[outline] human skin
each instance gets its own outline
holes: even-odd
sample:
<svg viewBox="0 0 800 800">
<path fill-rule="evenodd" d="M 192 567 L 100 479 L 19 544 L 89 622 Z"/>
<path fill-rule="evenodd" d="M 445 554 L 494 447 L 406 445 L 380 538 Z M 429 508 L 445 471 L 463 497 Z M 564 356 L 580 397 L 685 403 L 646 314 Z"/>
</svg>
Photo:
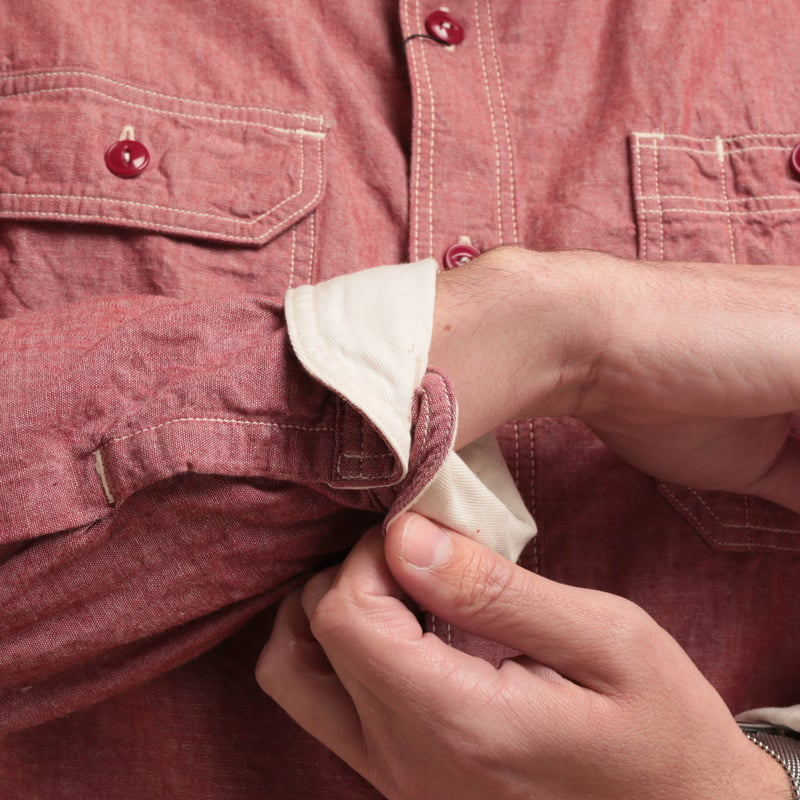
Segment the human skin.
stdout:
<svg viewBox="0 0 800 800">
<path fill-rule="evenodd" d="M 744 737 L 721 698 L 671 637 L 635 604 L 614 595 L 557 584 L 519 567 L 465 537 L 445 531 L 423 517 L 409 513 L 390 525 L 385 540 L 378 528 L 365 535 L 341 567 L 323 572 L 284 601 L 256 670 L 260 685 L 300 724 L 392 800 L 436 800 L 440 798 L 518 800 L 790 800 L 792 793 L 782 767 Z M 448 646 L 432 633 L 424 633 L 409 605 L 415 602 L 465 630 L 504 643 L 523 655 L 505 660 L 499 668 Z"/>
<path fill-rule="evenodd" d="M 800 272 L 796 267 L 634 262 L 594 252 L 576 251 L 545 253 L 510 247 L 489 251 L 466 268 L 442 274 L 439 281 L 430 364 L 441 368 L 453 382 L 459 404 L 457 447 L 511 419 L 568 415 L 580 419 L 625 460 L 657 478 L 698 488 L 754 494 L 800 512 L 800 446 L 790 434 L 792 415 L 800 406 Z"/>
<path fill-rule="evenodd" d="M 284 602 L 256 672 L 261 686 L 300 723 L 392 799 L 439 797 L 557 800 L 628 797 L 682 800 L 791 797 L 783 768 L 744 738 L 721 699 L 675 642 L 644 611 L 623 598 L 554 583 L 515 566 L 469 540 L 445 533 L 413 514 L 390 525 L 385 541 L 373 531 L 339 569 L 326 571 Z M 504 247 L 440 277 L 430 362 L 450 375 L 459 401 L 459 445 L 514 417 L 570 415 L 582 420 L 627 461 L 659 478 L 703 488 L 753 493 L 800 512 L 798 444 L 789 431 L 800 399 L 800 282 L 796 268 L 634 263 L 592 252 L 541 253 Z M 504 643 L 524 653 L 499 668 L 448 647 L 421 629 L 408 603 L 416 603 L 463 629 Z M 428 552 L 425 565 L 411 554 Z"/>
</svg>

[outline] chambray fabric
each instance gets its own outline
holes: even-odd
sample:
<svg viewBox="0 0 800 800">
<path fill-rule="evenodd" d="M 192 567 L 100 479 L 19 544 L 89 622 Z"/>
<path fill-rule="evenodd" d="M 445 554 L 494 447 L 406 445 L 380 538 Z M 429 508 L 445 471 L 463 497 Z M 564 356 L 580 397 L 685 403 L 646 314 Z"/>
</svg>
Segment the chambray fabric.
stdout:
<svg viewBox="0 0 800 800">
<path fill-rule="evenodd" d="M 374 798 L 377 794 L 289 721 L 255 686 L 251 673 L 278 599 L 306 575 L 335 559 L 390 507 L 391 497 L 327 488 L 336 445 L 385 458 L 386 448 L 369 423 L 301 369 L 287 341 L 281 299 L 288 289 L 373 266 L 440 258 L 449 245 L 466 237 L 480 249 L 514 241 L 535 248 L 591 248 L 630 258 L 799 263 L 800 185 L 788 164 L 800 138 L 799 8 L 788 0 L 631 3 L 620 0 L 452 0 L 447 7 L 465 26 L 465 42 L 451 49 L 418 37 L 433 6 L 414 0 L 326 3 L 303 0 L 142 0 L 133 6 L 120 0 L 0 0 L 0 563 L 0 718 L 8 733 L 0 746 L 0 795 L 3 799 Z M 576 421 L 544 419 L 511 423 L 498 433 L 509 469 L 541 531 L 520 562 L 555 579 L 621 593 L 643 606 L 681 642 L 735 712 L 800 701 L 800 639 L 796 633 L 799 517 L 762 501 L 659 484 L 623 464 Z M 444 443 L 453 417 L 443 377 L 431 372 L 417 398 L 414 429 L 438 431 Z M 106 170 L 102 153 L 128 131 L 150 149 L 151 165 L 137 178 L 123 181 Z M 454 646 L 497 660 L 503 651 L 434 619 L 430 627 Z M 441 454 L 415 435 L 409 475 Z"/>
</svg>

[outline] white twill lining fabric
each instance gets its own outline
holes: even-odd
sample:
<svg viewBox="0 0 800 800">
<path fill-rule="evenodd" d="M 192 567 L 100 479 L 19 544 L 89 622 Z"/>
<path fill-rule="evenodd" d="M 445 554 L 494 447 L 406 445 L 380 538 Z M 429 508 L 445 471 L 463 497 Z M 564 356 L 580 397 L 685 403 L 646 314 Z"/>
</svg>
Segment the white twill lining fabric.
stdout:
<svg viewBox="0 0 800 800">
<path fill-rule="evenodd" d="M 800 732 L 800 705 L 796 705 L 785 707 L 767 707 L 755 709 L 741 713 L 736 716 L 737 721 L 745 723 L 761 723 L 775 725 L 791 729 Z"/>
<path fill-rule="evenodd" d="M 414 394 L 426 370 L 433 326 L 433 314 L 438 266 L 432 258 L 412 264 L 384 266 L 345 275 L 313 286 L 307 285 L 288 290 L 284 303 L 290 340 L 297 357 L 309 373 L 360 410 L 381 433 L 407 474 L 411 442 L 411 412 Z M 451 452 L 438 472 L 405 511 L 413 510 L 472 538 L 515 561 L 526 544 L 536 533 L 535 523 L 518 492 L 493 435 L 487 435 L 457 452 Z"/>
</svg>

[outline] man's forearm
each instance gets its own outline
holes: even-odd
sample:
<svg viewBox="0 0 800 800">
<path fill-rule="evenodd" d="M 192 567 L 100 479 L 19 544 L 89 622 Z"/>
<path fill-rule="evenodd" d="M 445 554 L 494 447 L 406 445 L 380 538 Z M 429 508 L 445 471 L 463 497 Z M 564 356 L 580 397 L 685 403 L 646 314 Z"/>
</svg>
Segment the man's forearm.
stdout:
<svg viewBox="0 0 800 800">
<path fill-rule="evenodd" d="M 598 280 L 589 263 L 603 254 L 556 253 L 549 254 L 508 247 L 487 252 L 467 266 L 439 275 L 433 333 L 429 362 L 447 373 L 459 399 L 458 447 L 471 441 L 510 419 L 533 416 L 555 416 L 573 413 L 591 373 L 596 345 L 584 332 L 600 330 L 603 312 L 591 285 Z"/>
<path fill-rule="evenodd" d="M 446 371 L 454 385 L 459 403 L 458 447 L 512 418 L 570 415 L 582 420 L 627 461 L 658 478 L 699 488 L 756 494 L 800 512 L 796 488 L 800 479 L 800 445 L 792 433 L 792 415 L 800 406 L 800 277 L 796 267 L 633 262 L 602 254 L 583 251 L 540 253 L 508 246 L 485 253 L 466 267 L 440 275 L 430 363 Z"/>
</svg>

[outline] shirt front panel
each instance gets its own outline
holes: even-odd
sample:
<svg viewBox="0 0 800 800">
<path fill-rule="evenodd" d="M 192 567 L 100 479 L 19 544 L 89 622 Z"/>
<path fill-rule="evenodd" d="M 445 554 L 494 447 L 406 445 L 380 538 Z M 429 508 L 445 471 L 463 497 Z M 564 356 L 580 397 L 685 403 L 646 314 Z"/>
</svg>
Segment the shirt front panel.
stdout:
<svg viewBox="0 0 800 800">
<path fill-rule="evenodd" d="M 753 9 L 716 2 L 677 7 L 610 2 L 557 4 L 460 0 L 447 6 L 465 27 L 465 41 L 451 50 L 420 37 L 429 8 L 420 2 L 350 3 L 333 11 L 313 3 L 145 3 L 133 18 L 119 3 L 52 2 L 7 9 L 4 19 L 19 19 L 15 36 L 4 39 L 1 62 L 6 73 L 52 81 L 42 73 L 76 73 L 63 93 L 15 96 L 1 125 L 7 136 L 24 106 L 52 97 L 46 153 L 65 140 L 64 158 L 50 161 L 51 172 L 19 169 L 41 152 L 41 127 L 23 129 L 30 143 L 15 150 L 14 170 L 5 175 L 26 203 L 4 214 L 1 309 L 7 319 L 112 294 L 189 299 L 246 293 L 278 296 L 288 287 L 375 264 L 435 256 L 465 236 L 482 250 L 505 241 L 536 247 L 588 247 L 628 257 L 693 258 L 711 259 L 797 262 L 793 249 L 794 216 L 780 198 L 795 191 L 785 167 L 741 159 L 790 151 L 799 82 L 791 34 L 798 22 L 794 5 L 775 1 Z M 540 524 L 540 537 L 523 556 L 524 565 L 562 580 L 618 591 L 640 602 L 676 635 L 733 706 L 792 702 L 798 695 L 792 639 L 784 635 L 794 616 L 792 549 L 796 520 L 739 499 L 702 497 L 685 513 L 687 496 L 677 487 L 661 487 L 621 464 L 574 422 L 545 420 L 510 424 L 500 436 L 511 470 Z M 3 760 L 4 779 L 23 797 L 44 786 L 79 796 L 88 778 L 108 797 L 126 797 L 137 769 L 155 797 L 200 790 L 200 765 L 221 739 L 237 743 L 238 769 L 201 770 L 207 796 L 263 796 L 265 786 L 281 797 L 373 795 L 298 733 L 274 734 L 281 715 L 218 678 L 226 668 L 242 679 L 267 622 L 240 649 L 217 649 L 154 683 L 15 739 Z M 152 149 L 154 190 L 185 217 L 222 216 L 222 231 L 203 221 L 200 234 L 165 230 L 159 209 L 147 209 L 148 172 L 122 186 L 100 162 L 106 141 L 115 141 L 127 125 Z M 192 137 L 191 154 L 213 143 L 218 162 L 237 171 L 204 169 L 195 207 L 187 206 L 173 165 L 181 163 L 180 129 Z M 268 154 L 285 154 L 279 172 L 286 186 L 267 205 L 241 175 L 251 141 Z M 277 206 L 274 232 L 255 244 L 233 239 L 239 228 Z M 502 652 L 439 623 L 436 630 L 455 644 L 496 659 Z M 229 541 L 243 559 L 258 545 L 259 515 L 245 508 L 250 536 Z M 158 763 L 165 746 L 181 752 L 180 768 L 144 776 L 141 764 Z M 135 707 L 138 721 L 119 750 L 110 746 L 119 716 Z M 300 120 L 304 132 L 248 133 L 279 118 Z M 104 757 L 76 771 L 80 742 L 97 743 Z M 285 217 L 281 203 L 299 192 L 304 201 Z M 743 152 L 751 134 L 773 150 Z M 217 208 L 214 186 L 224 187 L 225 207 Z M 140 92 L 157 92 L 151 101 L 137 101 Z"/>
<path fill-rule="evenodd" d="M 799 181 L 789 161 L 800 134 L 794 110 L 798 92 L 791 35 L 799 16 L 792 5 L 775 1 L 756 8 L 719 3 L 665 5 L 604 2 L 588 4 L 486 3 L 463 0 L 447 6 L 466 31 L 464 41 L 451 49 L 422 38 L 407 43 L 414 102 L 410 252 L 440 258 L 451 243 L 467 238 L 480 249 L 515 241 L 535 249 L 588 248 L 634 259 L 797 264 Z M 797 642 L 785 635 L 798 608 L 792 588 L 796 573 L 800 526 L 797 515 L 753 498 L 703 492 L 657 483 L 622 464 L 577 423 L 566 419 L 512 422 L 500 434 L 508 462 L 541 530 L 522 558 L 523 565 L 563 581 L 610 590 L 635 599 L 672 632 L 737 712 L 750 706 L 794 703 L 800 691 Z M 433 620 L 437 633 L 458 646 L 499 660 L 506 652 Z M 404 3 L 404 34 L 422 31 L 428 9 L 416 0 Z"/>
</svg>

